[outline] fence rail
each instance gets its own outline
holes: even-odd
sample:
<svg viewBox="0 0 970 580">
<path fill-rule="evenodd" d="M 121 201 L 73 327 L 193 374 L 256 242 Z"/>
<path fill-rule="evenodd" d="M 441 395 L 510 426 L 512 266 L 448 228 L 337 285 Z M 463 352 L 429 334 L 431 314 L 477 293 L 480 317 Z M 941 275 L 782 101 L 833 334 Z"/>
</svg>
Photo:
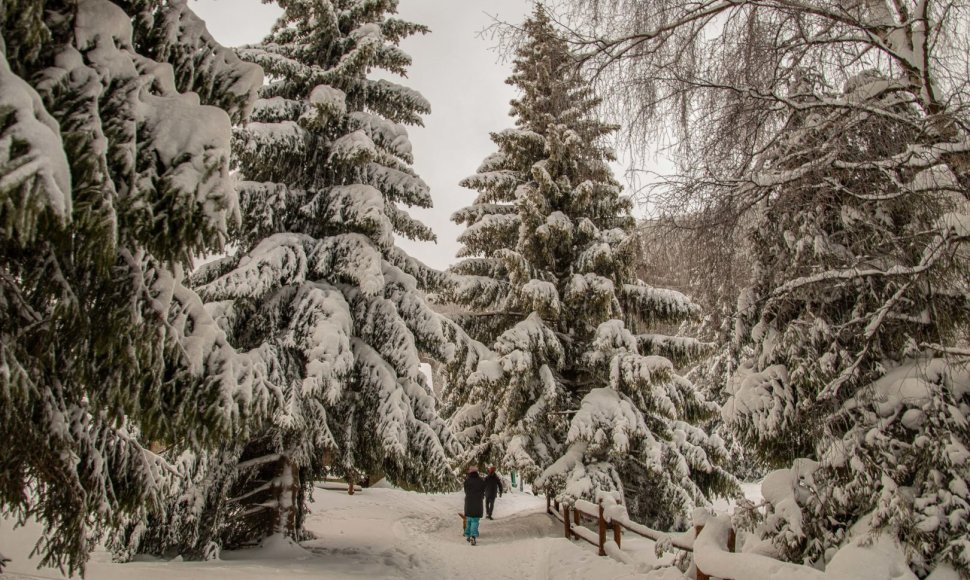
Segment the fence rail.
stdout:
<svg viewBox="0 0 970 580">
<path fill-rule="evenodd" d="M 658 531 L 633 521 L 624 515 L 608 514 L 602 503 L 596 504 L 582 500 L 576 501 L 572 506 L 560 503 L 547 494 L 547 513 L 555 517 L 563 523 L 564 534 L 567 539 L 582 539 L 598 548 L 598 555 L 611 557 L 627 564 L 635 564 L 631 557 L 621 551 L 623 530 L 657 542 L 669 540 L 671 546 L 686 552 L 694 552 L 694 538 L 699 537 L 705 526 L 699 524 L 692 533 L 672 535 Z M 727 550 L 731 553 L 735 552 L 736 535 L 734 529 L 730 527 L 727 539 Z M 581 525 L 583 519 L 597 523 L 597 533 Z M 696 580 L 709 580 L 713 574 L 707 574 L 697 567 Z M 612 540 L 607 540 L 608 530 L 612 530 Z"/>
</svg>

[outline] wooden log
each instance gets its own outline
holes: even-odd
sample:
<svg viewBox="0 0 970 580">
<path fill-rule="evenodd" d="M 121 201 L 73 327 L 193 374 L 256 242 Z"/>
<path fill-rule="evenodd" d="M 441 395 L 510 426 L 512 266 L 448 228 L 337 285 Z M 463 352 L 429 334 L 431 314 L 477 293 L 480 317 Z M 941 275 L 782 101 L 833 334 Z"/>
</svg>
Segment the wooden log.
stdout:
<svg viewBox="0 0 970 580">
<path fill-rule="evenodd" d="M 696 556 L 695 558 L 696 580 L 710 580 L 710 576 L 702 571 L 699 567 L 696 567 Z M 703 525 L 699 525 L 695 527 L 695 540 L 700 534 L 704 527 Z"/>
<path fill-rule="evenodd" d="M 552 499 L 548 492 L 546 492 L 547 506 L 547 514 L 553 514 L 551 506 Z"/>
<path fill-rule="evenodd" d="M 598 554 L 601 556 L 606 556 L 605 548 L 606 538 L 606 527 L 607 527 L 602 504 L 599 505 L 598 526 L 598 545 L 599 549 Z"/>
<path fill-rule="evenodd" d="M 567 504 L 563 504 L 562 510 L 563 512 L 563 516 L 565 539 L 571 539 L 571 532 L 569 507 Z"/>
<path fill-rule="evenodd" d="M 729 552 L 734 553 L 736 550 L 736 532 L 732 525 L 729 531 L 727 542 L 727 547 Z M 727 580 L 732 580 L 730 579 L 724 579 Z"/>
</svg>

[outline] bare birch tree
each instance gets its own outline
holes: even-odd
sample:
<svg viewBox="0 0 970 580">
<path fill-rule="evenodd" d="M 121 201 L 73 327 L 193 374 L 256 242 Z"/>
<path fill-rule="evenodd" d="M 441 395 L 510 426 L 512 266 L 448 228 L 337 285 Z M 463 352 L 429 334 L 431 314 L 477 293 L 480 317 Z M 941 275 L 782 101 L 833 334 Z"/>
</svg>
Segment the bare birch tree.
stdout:
<svg viewBox="0 0 970 580">
<path fill-rule="evenodd" d="M 958 176 L 963 196 L 970 186 L 970 142 L 968 138 L 968 54 L 970 6 L 954 1 L 941 2 L 897 0 L 707 0 L 701 1 L 559 0 L 567 20 L 576 23 L 573 35 L 614 110 L 628 129 L 629 142 L 636 150 L 661 137 L 678 163 L 679 171 L 664 187 L 666 207 L 697 209 L 706 206 L 712 189 L 737 186 L 737 181 L 798 180 L 797 171 L 772 172 L 763 153 L 777 140 L 794 110 L 852 108 L 921 127 L 916 140 L 904 153 L 884 162 L 887 171 L 924 168 L 944 163 Z M 885 80 L 872 88 L 874 95 L 892 92 L 921 112 L 920 119 L 901 119 L 865 100 L 848 101 L 839 91 L 848 80 L 875 69 Z M 754 198 L 736 207 L 740 211 L 758 201 L 753 190 Z M 812 160 L 817 166 L 834 160 Z"/>
</svg>

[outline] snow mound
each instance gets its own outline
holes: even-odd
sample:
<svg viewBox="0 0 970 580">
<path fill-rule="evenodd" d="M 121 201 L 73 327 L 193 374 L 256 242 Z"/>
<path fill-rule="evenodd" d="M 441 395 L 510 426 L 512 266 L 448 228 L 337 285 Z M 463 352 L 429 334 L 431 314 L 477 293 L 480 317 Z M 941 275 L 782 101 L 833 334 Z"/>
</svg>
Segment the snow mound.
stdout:
<svg viewBox="0 0 970 580">
<path fill-rule="evenodd" d="M 292 539 L 281 534 L 276 534 L 264 540 L 260 547 L 249 550 L 245 550 L 223 553 L 222 558 L 226 560 L 279 560 L 302 559 L 309 558 L 313 555 Z"/>
</svg>

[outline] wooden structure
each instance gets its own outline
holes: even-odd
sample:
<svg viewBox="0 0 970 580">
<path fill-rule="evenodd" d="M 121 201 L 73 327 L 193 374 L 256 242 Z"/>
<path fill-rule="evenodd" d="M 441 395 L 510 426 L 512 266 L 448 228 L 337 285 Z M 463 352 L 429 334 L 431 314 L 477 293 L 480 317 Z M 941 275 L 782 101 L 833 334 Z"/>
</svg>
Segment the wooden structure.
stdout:
<svg viewBox="0 0 970 580">
<path fill-rule="evenodd" d="M 625 518 L 621 519 L 607 516 L 603 505 L 580 500 L 571 505 L 562 504 L 547 494 L 547 513 L 559 519 L 563 524 L 564 534 L 567 539 L 582 539 L 596 547 L 600 556 L 611 556 L 624 563 L 633 564 L 632 558 L 621 552 L 622 538 L 624 531 L 632 533 L 656 542 L 669 540 L 671 546 L 680 550 L 693 553 L 693 539 L 699 536 L 704 526 L 696 526 L 692 538 L 689 533 L 673 535 L 654 530 Z M 728 551 L 735 552 L 736 532 L 731 528 L 728 539 Z M 710 580 L 710 576 L 697 568 L 695 580 Z M 596 523 L 596 533 L 582 525 L 583 520 Z M 608 530 L 612 530 L 612 538 L 608 540 Z"/>
</svg>

